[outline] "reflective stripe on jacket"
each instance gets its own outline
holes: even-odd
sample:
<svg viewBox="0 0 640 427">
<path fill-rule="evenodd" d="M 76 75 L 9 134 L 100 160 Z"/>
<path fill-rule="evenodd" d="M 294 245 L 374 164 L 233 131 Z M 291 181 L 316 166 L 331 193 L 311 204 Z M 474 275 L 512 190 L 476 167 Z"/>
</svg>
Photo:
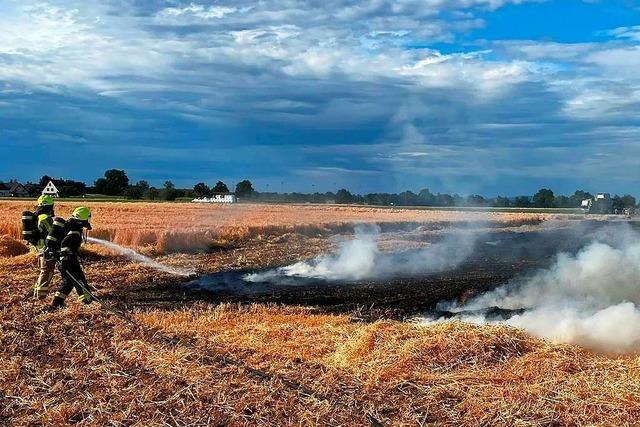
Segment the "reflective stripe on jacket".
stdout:
<svg viewBox="0 0 640 427">
<path fill-rule="evenodd" d="M 45 239 L 47 238 L 53 227 L 53 217 L 49 214 L 38 214 L 38 221 L 37 226 L 41 237 L 36 245 L 36 247 L 39 251 L 45 249 Z"/>
<path fill-rule="evenodd" d="M 63 259 L 67 258 L 69 255 L 77 253 L 82 243 L 82 233 L 81 229 L 74 229 L 75 227 L 69 230 L 63 239 L 61 243 L 60 254 Z"/>
</svg>

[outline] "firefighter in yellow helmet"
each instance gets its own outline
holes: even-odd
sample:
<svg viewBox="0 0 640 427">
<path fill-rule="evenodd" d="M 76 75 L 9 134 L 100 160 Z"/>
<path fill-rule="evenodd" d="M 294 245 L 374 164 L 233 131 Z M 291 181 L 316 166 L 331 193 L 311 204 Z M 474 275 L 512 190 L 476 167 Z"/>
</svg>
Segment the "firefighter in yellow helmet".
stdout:
<svg viewBox="0 0 640 427">
<path fill-rule="evenodd" d="M 37 251 L 38 255 L 39 274 L 34 287 L 34 297 L 41 299 L 47 295 L 55 270 L 56 260 L 53 252 L 46 250 L 47 240 L 54 227 L 54 201 L 52 197 L 48 195 L 41 195 L 37 200 L 37 206 L 35 212 L 37 219 L 37 241 L 34 245 Z"/>
<path fill-rule="evenodd" d="M 66 222 L 66 234 L 61 243 L 59 268 L 62 276 L 62 283 L 59 290 L 55 294 L 51 307 L 52 311 L 65 306 L 65 301 L 74 287 L 82 303 L 89 304 L 93 301 L 89 292 L 91 289 L 87 281 L 80 262 L 78 252 L 84 240 L 83 233 L 84 229 L 91 230 L 91 211 L 86 207 L 78 207 L 73 212 L 70 219 Z"/>
</svg>

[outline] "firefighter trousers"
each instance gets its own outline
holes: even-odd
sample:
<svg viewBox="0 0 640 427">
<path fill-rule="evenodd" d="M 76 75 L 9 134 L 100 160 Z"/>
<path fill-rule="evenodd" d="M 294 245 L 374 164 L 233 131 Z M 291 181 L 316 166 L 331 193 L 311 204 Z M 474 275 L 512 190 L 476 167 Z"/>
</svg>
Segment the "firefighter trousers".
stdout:
<svg viewBox="0 0 640 427">
<path fill-rule="evenodd" d="M 67 259 L 62 261 L 59 266 L 62 277 L 62 283 L 59 289 L 56 293 L 52 305 L 55 307 L 64 305 L 66 299 L 73 289 L 75 288 L 80 300 L 87 305 L 92 302 L 91 294 L 86 290 L 92 290 L 89 286 L 77 256 L 71 254 Z M 82 286 L 78 283 L 75 282 L 81 282 Z"/>
<path fill-rule="evenodd" d="M 46 259 L 44 253 L 39 253 L 38 257 L 39 275 L 34 286 L 34 297 L 38 299 L 42 299 L 46 297 L 49 291 L 49 288 L 54 277 L 56 261 L 55 259 Z"/>
</svg>

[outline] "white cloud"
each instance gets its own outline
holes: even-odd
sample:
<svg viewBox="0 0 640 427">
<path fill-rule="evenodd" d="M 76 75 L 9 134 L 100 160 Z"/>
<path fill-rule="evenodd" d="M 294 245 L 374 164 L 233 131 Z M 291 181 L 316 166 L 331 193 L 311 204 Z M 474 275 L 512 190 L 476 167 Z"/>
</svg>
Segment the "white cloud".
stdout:
<svg viewBox="0 0 640 427">
<path fill-rule="evenodd" d="M 640 46 L 630 46 L 626 47 L 614 47 L 601 49 L 594 51 L 586 56 L 584 61 L 602 68 L 603 72 L 608 78 L 615 79 L 625 78 L 635 80 L 640 80 L 640 76 L 637 72 L 638 67 L 640 67 Z"/>
<path fill-rule="evenodd" d="M 474 7 L 492 10 L 520 0 L 372 0 L 356 3 L 344 0 L 314 1 L 171 2 L 168 8 L 165 3 L 120 1 L 118 10 L 111 9 L 102 1 L 45 3 L 11 2 L 10 12 L 0 16 L 0 80 L 22 89 L 80 95 L 94 94 L 153 113 L 161 112 L 196 122 L 203 127 L 252 126 L 258 123 L 274 133 L 327 132 L 327 143 L 347 132 L 360 132 L 374 151 L 360 154 L 371 167 L 393 164 L 399 173 L 483 174 L 493 180 L 493 175 L 480 169 L 495 168 L 505 173 L 547 176 L 560 173 L 557 166 L 527 165 L 508 166 L 510 156 L 527 156 L 524 151 L 561 142 L 593 137 L 598 141 L 623 137 L 610 126 L 633 122 L 640 100 L 640 84 L 636 71 L 640 66 L 640 49 L 628 41 L 635 40 L 635 27 L 614 30 L 618 40 L 576 44 L 530 41 L 477 42 L 483 50 L 448 53 L 409 46 L 456 40 L 456 34 L 485 24 L 477 18 Z M 342 173 L 340 169 L 309 169 L 319 173 Z M 584 158 L 598 160 L 594 154 Z"/>
<path fill-rule="evenodd" d="M 617 87 L 605 86 L 597 84 L 592 84 L 578 92 L 577 96 L 567 99 L 565 106 L 564 111 L 568 116 L 586 120 L 595 120 L 621 118 L 631 118 L 635 117 L 640 106 L 640 87 L 633 88 L 629 87 Z"/>
<path fill-rule="evenodd" d="M 118 83 L 108 81 L 111 77 L 127 74 L 134 75 L 142 73 L 148 76 L 154 76 L 166 66 L 170 60 L 157 43 L 153 43 L 141 32 L 128 29 L 117 37 L 102 30 L 96 16 L 91 19 L 82 18 L 80 10 L 74 9 L 67 9 L 42 3 L 35 6 L 26 6 L 16 9 L 15 14 L 0 17 L 0 25 L 3 29 L 3 41 L 0 45 L 0 54 L 10 60 L 0 63 L 0 80 L 19 82 L 41 88 L 58 86 L 79 87 L 100 90 L 107 90 Z M 165 46 L 179 44 L 175 42 L 160 43 Z"/>
<path fill-rule="evenodd" d="M 215 19 L 221 19 L 226 15 L 234 13 L 238 11 L 238 9 L 234 7 L 218 6 L 211 6 L 207 7 L 199 4 L 192 3 L 188 6 L 184 7 L 171 7 L 161 10 L 157 15 L 162 18 L 171 17 L 193 17 L 204 20 Z"/>
<path fill-rule="evenodd" d="M 640 41 L 640 25 L 636 25 L 638 26 L 620 27 L 616 28 L 607 32 L 608 35 L 618 38 L 622 39 L 626 39 L 636 41 Z"/>
</svg>

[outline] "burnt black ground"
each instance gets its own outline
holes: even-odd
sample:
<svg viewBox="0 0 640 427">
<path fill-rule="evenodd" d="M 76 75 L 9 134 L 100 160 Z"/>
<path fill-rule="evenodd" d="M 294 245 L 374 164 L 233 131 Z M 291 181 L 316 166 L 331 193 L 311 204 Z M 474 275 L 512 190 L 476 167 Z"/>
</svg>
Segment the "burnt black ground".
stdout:
<svg viewBox="0 0 640 427">
<path fill-rule="evenodd" d="M 596 239 L 614 243 L 620 234 L 631 232 L 626 222 L 577 221 L 566 223 L 543 226 L 533 231 L 506 231 L 497 229 L 483 234 L 476 244 L 473 254 L 455 269 L 421 276 L 351 282 L 287 277 L 273 283 L 247 283 L 241 278 L 250 271 L 224 272 L 202 278 L 188 285 L 187 298 L 201 299 L 212 301 L 249 303 L 254 302 L 317 306 L 325 312 L 358 312 L 363 316 L 403 318 L 434 309 L 437 301 L 459 299 L 479 294 L 511 282 L 516 278 L 550 266 L 559 252 L 575 253 L 583 247 Z"/>
<path fill-rule="evenodd" d="M 161 289 L 150 289 L 143 298 L 149 298 L 153 292 L 155 302 L 168 301 L 187 303 L 195 301 L 246 303 L 271 303 L 292 305 L 315 306 L 323 312 L 354 313 L 365 320 L 379 318 L 407 318 L 426 311 L 433 311 L 438 302 L 444 300 L 463 300 L 509 283 L 513 283 L 539 269 L 550 267 L 559 252 L 575 253 L 596 239 L 615 245 L 625 234 L 632 233 L 635 226 L 625 221 L 568 221 L 543 224 L 537 227 L 524 227 L 520 230 L 502 229 L 484 230 L 476 243 L 472 255 L 456 268 L 447 271 L 417 276 L 387 278 L 379 280 L 347 281 L 329 281 L 318 279 L 286 277 L 267 283 L 252 283 L 243 281 L 243 276 L 256 270 L 228 271 L 202 277 L 191 282 Z M 444 237 L 440 235 L 425 238 L 432 243 Z"/>
</svg>

